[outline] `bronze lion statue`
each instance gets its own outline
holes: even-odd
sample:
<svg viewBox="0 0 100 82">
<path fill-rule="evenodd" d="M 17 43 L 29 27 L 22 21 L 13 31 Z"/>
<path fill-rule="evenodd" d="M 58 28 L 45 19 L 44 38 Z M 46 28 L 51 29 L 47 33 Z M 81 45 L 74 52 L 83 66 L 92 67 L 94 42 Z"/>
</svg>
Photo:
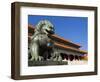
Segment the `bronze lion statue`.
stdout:
<svg viewBox="0 0 100 82">
<path fill-rule="evenodd" d="M 28 59 L 31 61 L 37 61 L 48 60 L 49 56 L 50 58 L 51 53 L 53 53 L 52 49 L 51 48 L 51 52 L 48 47 L 49 46 L 53 47 L 53 43 L 52 40 L 47 36 L 53 34 L 54 34 L 54 30 L 55 32 L 53 24 L 49 21 L 47 20 L 41 20 L 36 26 L 34 33 L 31 38 L 31 42 L 29 46 L 29 56 L 32 56 Z"/>
<path fill-rule="evenodd" d="M 39 22 L 36 26 L 34 33 L 31 38 L 31 41 L 29 47 L 29 55 L 28 53 L 29 57 L 29 60 L 32 61 L 43 61 L 47 60 L 54 61 L 62 61 L 62 58 L 59 52 L 59 50 L 55 49 L 53 40 L 48 36 L 50 36 L 55 33 L 55 30 L 53 25 L 50 21 L 46 20 L 43 20 L 39 21 Z"/>
</svg>

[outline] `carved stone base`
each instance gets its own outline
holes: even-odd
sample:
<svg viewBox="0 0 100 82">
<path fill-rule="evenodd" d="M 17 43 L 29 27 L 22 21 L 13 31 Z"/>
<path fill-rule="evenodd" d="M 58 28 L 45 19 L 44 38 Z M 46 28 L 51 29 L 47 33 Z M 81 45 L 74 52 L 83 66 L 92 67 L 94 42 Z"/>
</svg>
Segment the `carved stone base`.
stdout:
<svg viewBox="0 0 100 82">
<path fill-rule="evenodd" d="M 68 65 L 68 62 L 66 61 L 28 61 L 28 66 L 43 66 L 56 65 Z"/>
</svg>

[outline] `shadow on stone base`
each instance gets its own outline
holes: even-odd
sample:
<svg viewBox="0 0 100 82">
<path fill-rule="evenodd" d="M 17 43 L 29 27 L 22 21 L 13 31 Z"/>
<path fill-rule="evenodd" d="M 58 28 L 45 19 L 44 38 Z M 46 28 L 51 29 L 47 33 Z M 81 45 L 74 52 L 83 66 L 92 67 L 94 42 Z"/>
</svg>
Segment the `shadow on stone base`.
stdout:
<svg viewBox="0 0 100 82">
<path fill-rule="evenodd" d="M 28 66 L 43 66 L 56 65 L 68 65 L 68 62 L 66 61 L 28 61 Z"/>
</svg>

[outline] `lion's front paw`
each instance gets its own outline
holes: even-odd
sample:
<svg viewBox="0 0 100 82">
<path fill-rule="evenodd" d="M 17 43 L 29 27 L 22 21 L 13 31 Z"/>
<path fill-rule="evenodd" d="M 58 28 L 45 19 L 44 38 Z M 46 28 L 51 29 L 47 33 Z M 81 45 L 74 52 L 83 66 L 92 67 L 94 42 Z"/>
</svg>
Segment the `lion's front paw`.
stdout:
<svg viewBox="0 0 100 82">
<path fill-rule="evenodd" d="M 41 56 L 39 56 L 38 60 L 41 61 L 43 60 L 43 57 Z"/>
<path fill-rule="evenodd" d="M 32 61 L 42 61 L 43 59 L 43 57 L 41 56 L 37 56 L 39 57 L 33 57 L 29 60 Z"/>
</svg>

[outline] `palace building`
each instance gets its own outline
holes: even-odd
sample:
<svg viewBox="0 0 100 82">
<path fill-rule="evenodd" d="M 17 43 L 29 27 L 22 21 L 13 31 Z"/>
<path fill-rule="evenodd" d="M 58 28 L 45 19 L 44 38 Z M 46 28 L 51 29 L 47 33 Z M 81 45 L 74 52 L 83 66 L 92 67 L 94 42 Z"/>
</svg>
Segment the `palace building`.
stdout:
<svg viewBox="0 0 100 82">
<path fill-rule="evenodd" d="M 62 57 L 63 61 L 79 61 L 86 60 L 87 62 L 87 51 L 82 50 L 80 49 L 82 46 L 78 44 L 72 42 L 68 40 L 64 40 L 66 39 L 60 37 L 60 36 L 54 34 L 52 35 L 51 36 L 51 37 L 54 42 L 55 50 L 58 51 L 59 51 L 59 52 Z M 28 25 L 28 41 L 30 44 L 30 37 L 33 35 L 34 31 L 34 26 L 30 25 Z"/>
</svg>

